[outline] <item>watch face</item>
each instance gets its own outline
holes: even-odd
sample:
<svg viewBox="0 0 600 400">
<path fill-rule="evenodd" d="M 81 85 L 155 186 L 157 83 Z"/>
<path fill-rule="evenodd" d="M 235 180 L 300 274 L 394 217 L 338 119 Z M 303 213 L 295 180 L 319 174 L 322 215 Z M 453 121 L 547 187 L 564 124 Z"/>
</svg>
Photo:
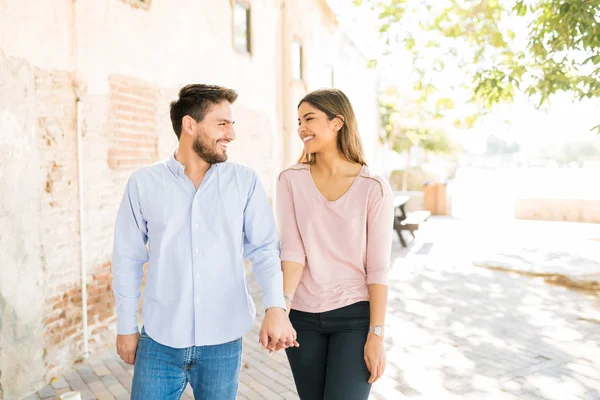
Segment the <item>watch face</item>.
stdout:
<svg viewBox="0 0 600 400">
<path fill-rule="evenodd" d="M 380 326 L 376 326 L 371 328 L 371 332 L 375 334 L 375 335 L 382 336 L 383 334 L 383 327 Z"/>
</svg>

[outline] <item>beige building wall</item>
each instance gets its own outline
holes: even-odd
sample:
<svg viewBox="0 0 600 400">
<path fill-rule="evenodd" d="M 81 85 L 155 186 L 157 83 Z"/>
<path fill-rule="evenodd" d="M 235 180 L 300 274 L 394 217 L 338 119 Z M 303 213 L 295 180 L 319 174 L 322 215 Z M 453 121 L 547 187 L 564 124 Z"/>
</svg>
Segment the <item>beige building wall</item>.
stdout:
<svg viewBox="0 0 600 400">
<path fill-rule="evenodd" d="M 515 200 L 514 207 L 515 218 L 527 220 L 558 221 L 580 222 L 593 223 L 600 223 L 600 200 L 596 199 L 579 199 L 557 198 L 519 198 Z"/>
<path fill-rule="evenodd" d="M 367 60 L 339 27 L 334 14 L 328 7 L 325 0 L 285 1 L 283 12 L 286 23 L 281 31 L 284 41 L 282 55 L 284 60 L 283 83 L 286 108 L 283 110 L 285 167 L 296 162 L 302 152 L 302 144 L 297 135 L 297 103 L 304 95 L 313 90 L 332 86 L 343 90 L 349 98 L 356 113 L 360 131 L 369 166 L 377 173 L 382 169 L 376 161 L 381 147 L 378 139 L 380 126 L 377 98 L 378 82 L 376 72 L 366 68 Z M 295 39 L 302 44 L 302 80 L 293 79 L 292 51 L 291 44 Z"/>
<path fill-rule="evenodd" d="M 269 195 L 273 196 L 275 178 L 281 169 L 297 160 L 301 147 L 296 135 L 296 103 L 308 91 L 331 84 L 327 68 L 334 68 L 334 84 L 347 91 L 356 107 L 368 152 L 376 146 L 376 83 L 374 73 L 365 69 L 366 59 L 346 40 L 324 0 L 289 1 L 275 0 L 249 0 L 251 20 L 251 54 L 233 49 L 232 5 L 229 1 L 195 0 L 12 1 L 0 0 L 0 263 L 0 398 L 12 399 L 35 389 L 70 367 L 75 360 L 84 355 L 81 261 L 85 267 L 89 348 L 91 352 L 114 345 L 115 319 L 110 270 L 114 218 L 127 177 L 137 168 L 167 157 L 177 144 L 169 121 L 168 106 L 181 86 L 191 82 L 214 83 L 236 88 L 240 95 L 235 107 L 237 141 L 230 148 L 230 159 L 250 165 L 258 172 Z M 303 80 L 293 80 L 291 76 L 291 38 L 298 38 L 303 44 Z M 78 162 L 78 125 L 81 133 L 82 163 Z M 83 195 L 83 217 L 80 221 L 79 192 Z M 79 170 L 83 184 L 79 187 Z"/>
</svg>

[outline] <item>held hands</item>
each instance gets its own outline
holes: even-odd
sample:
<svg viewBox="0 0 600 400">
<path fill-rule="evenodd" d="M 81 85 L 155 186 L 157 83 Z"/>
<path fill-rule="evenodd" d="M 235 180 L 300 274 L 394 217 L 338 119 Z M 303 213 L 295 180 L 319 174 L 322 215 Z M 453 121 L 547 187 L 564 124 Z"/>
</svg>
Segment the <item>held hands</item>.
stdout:
<svg viewBox="0 0 600 400">
<path fill-rule="evenodd" d="M 364 358 L 368 369 L 371 375 L 368 381 L 369 384 L 376 382 L 384 373 L 386 362 L 386 358 L 384 346 L 384 341 L 382 337 L 369 333 L 364 348 Z"/>
<path fill-rule="evenodd" d="M 267 349 L 271 352 L 276 351 L 290 347 L 298 347 L 296 331 L 294 330 L 284 309 L 277 307 L 270 307 L 266 312 L 259 335 L 259 341 L 261 344 L 263 350 Z"/>
<path fill-rule="evenodd" d="M 134 365 L 135 361 L 137 348 L 139 343 L 140 337 L 139 333 L 133 333 L 135 334 L 123 335 L 117 335 L 116 344 L 118 354 L 123 361 L 128 364 Z"/>
</svg>

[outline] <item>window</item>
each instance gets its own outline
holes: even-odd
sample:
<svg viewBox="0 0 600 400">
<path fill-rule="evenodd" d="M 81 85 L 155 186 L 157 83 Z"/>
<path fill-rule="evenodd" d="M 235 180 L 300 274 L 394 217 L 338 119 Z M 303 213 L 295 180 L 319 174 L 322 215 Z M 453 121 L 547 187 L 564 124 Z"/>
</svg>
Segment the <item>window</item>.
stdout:
<svg viewBox="0 0 600 400">
<path fill-rule="evenodd" d="M 235 0 L 233 7 L 233 44 L 235 49 L 245 53 L 251 53 L 250 17 L 250 8 L 249 4 L 242 0 Z"/>
<path fill-rule="evenodd" d="M 327 75 L 329 87 L 332 87 L 332 89 L 335 85 L 334 75 L 334 71 L 333 67 L 328 67 L 327 70 Z"/>
<path fill-rule="evenodd" d="M 295 80 L 303 80 L 302 62 L 303 64 L 302 44 L 300 41 L 295 39 L 292 43 L 292 49 L 291 47 L 292 55 L 292 78 Z"/>
<path fill-rule="evenodd" d="M 120 0 L 122 1 L 127 4 L 128 4 L 133 7 L 142 9 L 149 10 L 152 2 L 152 0 Z"/>
</svg>

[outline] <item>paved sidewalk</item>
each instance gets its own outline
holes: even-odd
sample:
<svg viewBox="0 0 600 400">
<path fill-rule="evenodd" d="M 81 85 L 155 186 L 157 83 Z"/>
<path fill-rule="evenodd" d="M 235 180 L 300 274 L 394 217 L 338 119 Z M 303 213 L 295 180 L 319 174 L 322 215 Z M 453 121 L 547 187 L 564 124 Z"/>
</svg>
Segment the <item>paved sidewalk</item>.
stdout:
<svg viewBox="0 0 600 400">
<path fill-rule="evenodd" d="M 122 400 L 129 399 L 133 372 L 133 366 L 126 364 L 111 350 L 105 353 L 93 356 L 85 363 L 79 366 L 56 382 L 33 395 L 25 398 L 29 400 L 38 399 L 56 399 L 60 394 L 73 390 L 81 391 L 84 400 L 93 399 L 103 400 L 108 399 L 115 399 Z M 297 394 L 287 360 L 284 352 L 269 354 L 262 351 L 258 342 L 258 334 L 263 315 L 259 315 L 253 328 L 243 339 L 243 360 L 238 393 L 238 399 L 243 400 L 272 399 L 299 399 Z M 189 384 L 184 393 L 183 399 L 193 399 L 193 395 Z M 254 293 L 258 293 L 258 289 L 253 281 Z"/>
<path fill-rule="evenodd" d="M 56 382 L 26 399 L 56 399 L 61 394 L 71 390 L 77 390 L 83 392 L 83 399 L 117 399 L 122 400 L 129 399 L 133 372 L 133 367 L 124 363 L 114 354 L 109 352 L 92 357 L 88 362 L 79 366 Z M 248 338 L 244 338 L 243 368 L 241 373 L 238 399 L 298 399 L 285 356 L 281 354 L 268 356 L 262 353 L 258 347 L 250 343 Z M 187 399 L 193 399 L 193 395 L 189 384 L 182 398 Z M 247 336 L 258 335 L 258 332 L 253 332 Z"/>
<path fill-rule="evenodd" d="M 456 244 L 461 222 L 433 218 L 421 234 L 420 239 L 408 254 L 395 238 L 393 263 L 390 281 L 390 297 L 387 321 L 387 367 L 385 375 L 373 388 L 372 398 L 391 400 L 407 398 L 440 399 L 600 399 L 600 297 L 545 283 L 543 279 L 473 266 L 465 257 L 468 247 L 454 247 L 448 243 Z M 261 351 L 257 342 L 258 324 L 244 339 L 243 367 L 238 399 L 293 399 L 297 397 L 284 353 L 268 355 Z M 97 357 L 30 398 L 49 399 L 70 388 L 83 391 L 86 399 L 127 399 L 133 369 L 118 360 L 116 355 L 108 353 Z"/>
</svg>

